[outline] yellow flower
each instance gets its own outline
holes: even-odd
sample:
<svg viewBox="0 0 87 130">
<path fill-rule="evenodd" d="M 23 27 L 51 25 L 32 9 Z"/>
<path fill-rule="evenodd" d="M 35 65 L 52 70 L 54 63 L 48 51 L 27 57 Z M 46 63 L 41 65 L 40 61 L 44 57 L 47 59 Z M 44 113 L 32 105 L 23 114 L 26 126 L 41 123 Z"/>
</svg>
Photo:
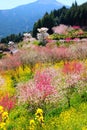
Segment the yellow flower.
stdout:
<svg viewBox="0 0 87 130">
<path fill-rule="evenodd" d="M 2 120 L 5 121 L 8 117 L 8 112 L 3 112 L 2 115 Z"/>
<path fill-rule="evenodd" d="M 44 122 L 43 116 L 40 116 L 38 119 L 39 122 L 42 123 Z"/>
<path fill-rule="evenodd" d="M 4 110 L 3 106 L 0 106 L 0 114 L 2 114 Z"/>
<path fill-rule="evenodd" d="M 3 122 L 0 123 L 0 128 L 3 129 L 5 128 L 5 123 Z"/>
<path fill-rule="evenodd" d="M 42 114 L 43 114 L 43 110 L 39 108 L 38 108 L 35 114 L 35 115 Z"/>
<path fill-rule="evenodd" d="M 37 121 L 41 124 L 45 123 L 44 122 L 43 115 L 43 110 L 39 108 L 38 108 L 35 114 L 36 118 Z"/>
<path fill-rule="evenodd" d="M 35 122 L 32 118 L 32 120 L 30 120 L 30 126 L 29 130 L 35 130 Z"/>
<path fill-rule="evenodd" d="M 87 126 L 83 126 L 85 127 L 82 127 L 82 130 L 87 130 Z"/>
<path fill-rule="evenodd" d="M 59 61 L 61 62 L 58 62 L 54 64 L 54 68 L 57 69 L 62 68 L 64 66 L 64 62 L 63 61 Z"/>
<path fill-rule="evenodd" d="M 30 120 L 30 126 L 33 126 L 31 125 L 35 126 L 35 122 L 32 118 L 32 120 Z"/>
</svg>

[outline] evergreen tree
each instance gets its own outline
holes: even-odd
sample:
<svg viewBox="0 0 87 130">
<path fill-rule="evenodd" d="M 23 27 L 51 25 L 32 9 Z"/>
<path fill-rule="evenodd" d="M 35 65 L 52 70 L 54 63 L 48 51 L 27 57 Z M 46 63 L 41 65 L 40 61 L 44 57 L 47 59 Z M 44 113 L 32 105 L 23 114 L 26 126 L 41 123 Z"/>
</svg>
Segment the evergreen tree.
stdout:
<svg viewBox="0 0 87 130">
<path fill-rule="evenodd" d="M 52 33 L 51 27 L 52 28 L 54 26 L 56 26 L 60 24 L 73 25 L 83 26 L 87 26 L 87 2 L 83 4 L 80 6 L 78 6 L 76 0 L 75 3 L 72 4 L 71 8 L 62 7 L 62 8 L 57 10 L 51 11 L 51 12 L 50 14 L 46 13 L 45 14 L 42 19 L 38 20 L 34 25 L 33 30 L 33 36 L 35 37 L 37 33 L 37 28 L 45 27 L 49 28 L 49 31 L 47 32 Z"/>
<path fill-rule="evenodd" d="M 42 26 L 45 27 L 49 28 L 48 33 L 50 33 L 51 35 L 52 31 L 51 29 L 54 25 L 54 18 L 52 14 L 49 15 L 47 12 L 42 19 Z"/>
<path fill-rule="evenodd" d="M 34 24 L 32 34 L 33 37 L 36 37 L 37 33 L 37 29 L 42 27 L 42 20 L 40 19 Z"/>
</svg>

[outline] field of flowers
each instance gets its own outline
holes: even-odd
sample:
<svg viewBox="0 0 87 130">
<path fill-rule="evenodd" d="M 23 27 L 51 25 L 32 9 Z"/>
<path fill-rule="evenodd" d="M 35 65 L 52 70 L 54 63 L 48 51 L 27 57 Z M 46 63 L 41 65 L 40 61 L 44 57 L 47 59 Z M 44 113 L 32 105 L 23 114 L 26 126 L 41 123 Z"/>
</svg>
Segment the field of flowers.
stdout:
<svg viewBox="0 0 87 130">
<path fill-rule="evenodd" d="M 55 41 L 51 38 L 45 46 L 40 46 L 36 44 L 27 43 L 19 43 L 19 47 L 22 44 L 29 44 L 28 48 L 22 45 L 22 46 L 17 53 L 13 55 L 9 54 L 0 59 L 0 130 L 87 130 L 87 41 L 78 42 L 76 41 L 72 42 L 70 41 L 58 44 L 59 41 Z M 54 33 L 53 36 L 51 35 L 50 37 L 54 37 Z M 38 41 L 33 41 L 36 42 L 38 43 Z"/>
</svg>

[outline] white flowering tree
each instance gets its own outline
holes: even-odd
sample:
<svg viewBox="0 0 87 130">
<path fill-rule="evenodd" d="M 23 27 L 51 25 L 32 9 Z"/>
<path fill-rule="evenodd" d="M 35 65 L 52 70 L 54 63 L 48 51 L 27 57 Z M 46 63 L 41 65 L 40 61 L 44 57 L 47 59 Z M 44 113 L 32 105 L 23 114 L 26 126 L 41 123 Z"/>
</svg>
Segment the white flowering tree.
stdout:
<svg viewBox="0 0 87 130">
<path fill-rule="evenodd" d="M 47 33 L 48 29 L 49 28 L 43 27 L 41 28 L 39 28 L 37 29 L 39 33 L 37 33 L 37 38 L 44 46 L 46 43 L 46 38 L 50 35 Z"/>
<path fill-rule="evenodd" d="M 28 42 L 31 37 L 32 37 L 30 33 L 25 33 L 23 34 L 24 36 L 23 40 L 27 42 Z"/>
<path fill-rule="evenodd" d="M 23 35 L 25 36 L 23 37 L 30 38 L 32 37 L 30 33 L 24 33 Z"/>
<path fill-rule="evenodd" d="M 23 41 L 27 42 L 31 42 L 31 43 L 36 40 L 36 39 L 32 37 L 31 33 L 24 33 L 23 36 L 24 36 Z"/>
</svg>

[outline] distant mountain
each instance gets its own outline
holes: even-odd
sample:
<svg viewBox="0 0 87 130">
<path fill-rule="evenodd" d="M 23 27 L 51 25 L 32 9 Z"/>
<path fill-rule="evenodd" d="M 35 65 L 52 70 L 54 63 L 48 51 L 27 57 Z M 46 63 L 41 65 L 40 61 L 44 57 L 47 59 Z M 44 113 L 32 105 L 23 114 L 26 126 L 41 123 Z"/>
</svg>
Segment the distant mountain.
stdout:
<svg viewBox="0 0 87 130">
<path fill-rule="evenodd" d="M 38 1 L 29 4 L 20 6 L 12 9 L 6 10 L 0 10 L 0 36 L 1 38 L 11 34 L 16 34 L 20 32 L 26 32 L 32 30 L 33 24 L 47 12 L 49 13 L 52 10 L 61 8 L 63 5 L 64 7 L 64 5 L 60 3 L 55 0 L 36 0 Z"/>
</svg>

